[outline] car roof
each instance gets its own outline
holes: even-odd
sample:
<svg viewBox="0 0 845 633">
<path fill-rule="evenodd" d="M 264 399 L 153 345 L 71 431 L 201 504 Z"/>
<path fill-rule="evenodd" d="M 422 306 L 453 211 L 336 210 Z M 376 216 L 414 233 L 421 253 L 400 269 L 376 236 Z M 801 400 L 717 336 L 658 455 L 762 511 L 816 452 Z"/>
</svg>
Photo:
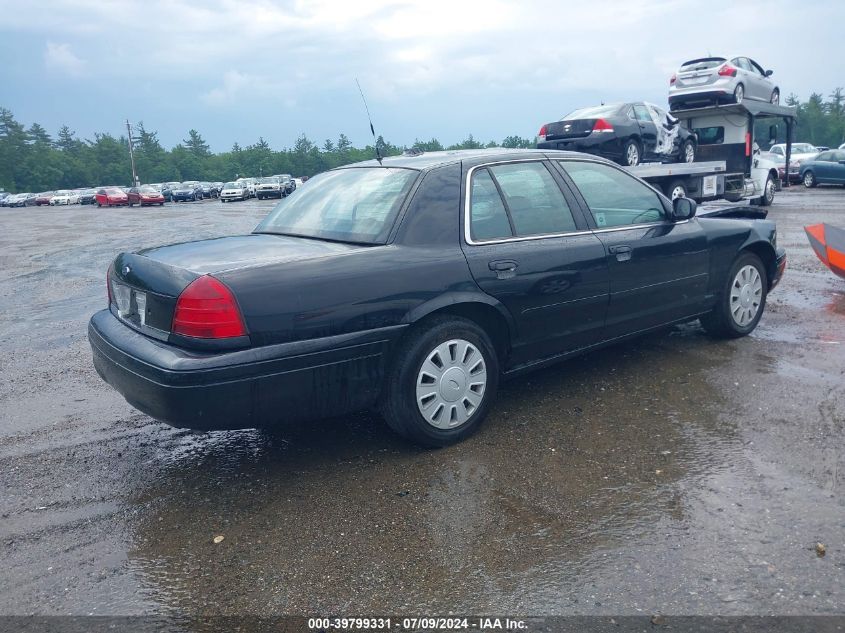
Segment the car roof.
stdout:
<svg viewBox="0 0 845 633">
<path fill-rule="evenodd" d="M 364 167 L 389 167 L 425 170 L 465 161 L 529 158 L 562 157 L 584 157 L 596 160 L 596 156 L 576 152 L 557 150 L 490 148 L 482 149 L 458 150 L 431 152 L 424 152 L 414 155 L 405 154 L 398 156 L 392 156 L 383 158 L 381 165 L 374 159 L 340 167 L 336 169 L 344 169 Z"/>
</svg>

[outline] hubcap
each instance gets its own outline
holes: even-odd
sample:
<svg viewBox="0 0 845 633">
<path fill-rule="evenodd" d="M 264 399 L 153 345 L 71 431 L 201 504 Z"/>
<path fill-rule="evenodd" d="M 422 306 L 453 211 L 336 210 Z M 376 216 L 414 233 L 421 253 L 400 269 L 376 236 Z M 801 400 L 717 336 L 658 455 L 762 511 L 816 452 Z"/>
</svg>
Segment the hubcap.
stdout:
<svg viewBox="0 0 845 633">
<path fill-rule="evenodd" d="M 685 197 L 685 189 L 679 185 L 672 189 L 671 195 L 671 199 L 674 200 L 678 198 L 682 198 Z"/>
<path fill-rule="evenodd" d="M 685 149 L 685 160 L 688 164 L 694 162 L 695 155 L 694 148 L 692 144 L 688 143 Z"/>
<path fill-rule="evenodd" d="M 477 410 L 483 400 L 487 379 L 486 366 L 483 356 L 476 346 L 466 340 L 454 339 L 440 344 L 428 354 L 419 371 L 416 383 L 416 398 L 419 411 L 429 424 L 440 429 L 454 428 L 466 423 Z"/>
<path fill-rule="evenodd" d="M 759 311 L 762 300 L 762 280 L 758 271 L 754 266 L 746 265 L 739 270 L 731 286 L 730 299 L 730 309 L 733 320 L 741 327 L 746 327 L 753 321 Z"/>
<path fill-rule="evenodd" d="M 742 86 L 741 85 L 736 88 L 734 93 L 735 95 L 735 101 L 740 104 L 744 96 L 744 90 Z"/>
<path fill-rule="evenodd" d="M 804 181 L 805 186 L 810 187 L 812 186 L 813 182 L 813 178 L 812 174 L 809 172 L 805 174 Z"/>
<path fill-rule="evenodd" d="M 771 102 L 776 105 L 779 103 L 779 94 L 777 91 L 773 92 Z"/>
<path fill-rule="evenodd" d="M 775 185 L 773 181 L 769 179 L 766 184 L 766 199 L 770 204 L 774 198 L 775 189 Z"/>
<path fill-rule="evenodd" d="M 639 160 L 638 149 L 636 145 L 632 143 L 632 144 L 628 146 L 627 155 L 626 155 L 629 166 L 634 166 L 638 164 Z"/>
</svg>

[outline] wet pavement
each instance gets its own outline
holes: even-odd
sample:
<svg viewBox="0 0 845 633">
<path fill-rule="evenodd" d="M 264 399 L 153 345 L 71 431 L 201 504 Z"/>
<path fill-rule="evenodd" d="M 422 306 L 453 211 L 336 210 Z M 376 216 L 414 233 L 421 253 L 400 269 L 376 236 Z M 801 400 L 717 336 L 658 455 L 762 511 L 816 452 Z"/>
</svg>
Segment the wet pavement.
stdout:
<svg viewBox="0 0 845 633">
<path fill-rule="evenodd" d="M 0 576 L 0 614 L 448 614 L 825 614 L 845 612 L 845 284 L 816 261 L 801 226 L 823 221 L 845 226 L 845 189 L 781 192 L 770 212 L 789 255 L 788 272 L 752 337 L 715 343 L 692 324 L 607 349 L 504 384 L 493 412 L 479 433 L 458 446 L 436 451 L 421 450 L 393 436 L 378 417 L 367 413 L 288 427 L 273 436 L 255 431 L 196 433 L 168 428 L 135 411 L 93 372 L 86 335 L 87 318 L 106 303 L 104 271 L 117 251 L 251 230 L 273 202 L 189 203 L 148 209 L 38 208 L 0 209 L 0 550 L 5 570 Z"/>
</svg>

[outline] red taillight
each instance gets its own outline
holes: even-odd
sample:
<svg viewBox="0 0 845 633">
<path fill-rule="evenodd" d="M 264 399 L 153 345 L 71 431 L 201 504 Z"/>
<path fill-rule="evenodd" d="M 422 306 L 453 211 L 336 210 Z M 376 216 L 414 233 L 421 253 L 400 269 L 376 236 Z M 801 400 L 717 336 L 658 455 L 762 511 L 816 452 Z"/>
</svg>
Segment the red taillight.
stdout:
<svg viewBox="0 0 845 633">
<path fill-rule="evenodd" d="M 614 130 L 613 126 L 608 122 L 604 119 L 597 119 L 593 127 L 593 132 L 613 132 Z"/>
<path fill-rule="evenodd" d="M 675 74 L 673 74 L 670 79 L 669 81 L 670 85 L 674 85 L 677 79 L 677 75 Z"/>
<path fill-rule="evenodd" d="M 238 306 L 232 293 L 220 280 L 208 275 L 204 275 L 195 280 L 184 289 L 177 299 L 172 325 L 172 333 L 191 337 L 212 339 L 236 337 L 246 335 L 246 330 Z"/>
<path fill-rule="evenodd" d="M 545 138 L 547 133 L 547 125 L 542 125 L 538 133 L 538 137 L 540 137 Z"/>
<path fill-rule="evenodd" d="M 722 76 L 726 76 L 735 77 L 737 74 L 737 69 L 728 64 L 724 64 L 718 71 L 718 75 Z"/>
<path fill-rule="evenodd" d="M 751 156 L 752 144 L 751 137 L 751 133 L 747 132 L 745 136 L 745 156 L 747 157 Z"/>
</svg>

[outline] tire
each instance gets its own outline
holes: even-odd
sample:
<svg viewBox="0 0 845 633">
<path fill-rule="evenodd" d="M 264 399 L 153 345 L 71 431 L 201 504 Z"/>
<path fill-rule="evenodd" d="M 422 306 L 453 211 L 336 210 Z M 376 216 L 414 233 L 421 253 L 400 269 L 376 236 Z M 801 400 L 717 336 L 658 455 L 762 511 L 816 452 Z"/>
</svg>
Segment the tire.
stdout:
<svg viewBox="0 0 845 633">
<path fill-rule="evenodd" d="M 739 338 L 750 334 L 756 327 L 765 309 L 768 284 L 766 272 L 762 262 L 758 256 L 747 251 L 741 253 L 732 264 L 722 291 L 717 299 L 717 304 L 709 314 L 700 317 L 701 325 L 709 335 L 718 338 Z M 749 311 L 756 310 L 748 321 Z M 734 311 L 740 316 L 735 318 Z"/>
<path fill-rule="evenodd" d="M 222 204 L 223 203 L 225 203 L 228 201 L 225 199 L 221 199 Z"/>
<path fill-rule="evenodd" d="M 681 197 L 688 197 L 688 192 L 687 187 L 684 181 L 679 179 L 674 180 L 669 182 L 665 189 L 665 195 L 671 200 Z"/>
<path fill-rule="evenodd" d="M 463 318 L 447 316 L 435 316 L 418 323 L 396 350 L 393 363 L 388 372 L 381 411 L 389 427 L 398 434 L 416 443 L 429 447 L 441 447 L 462 441 L 476 431 L 488 413 L 496 394 L 499 377 L 499 365 L 494 346 L 485 332 L 474 322 Z M 449 359 L 451 354 L 455 354 L 456 360 Z M 470 382 L 474 376 L 479 382 Z M 474 408 L 469 411 L 467 403 Z"/>
<path fill-rule="evenodd" d="M 802 179 L 803 183 L 806 188 L 812 188 L 816 187 L 818 183 L 816 178 L 813 172 L 809 170 L 807 170 L 804 175 Z"/>
<path fill-rule="evenodd" d="M 779 105 L 779 100 L 780 96 L 779 89 L 775 89 L 772 93 L 770 99 L 770 103 L 774 105 Z"/>
<path fill-rule="evenodd" d="M 622 150 L 621 164 L 624 166 L 637 166 L 642 160 L 642 149 L 639 143 L 636 139 L 630 138 L 624 144 Z"/>
<path fill-rule="evenodd" d="M 679 155 L 679 162 L 689 164 L 695 162 L 696 154 L 696 150 L 695 143 L 691 139 L 687 139 L 682 145 Z"/>
<path fill-rule="evenodd" d="M 744 98 L 744 87 L 742 83 L 738 83 L 734 90 L 733 95 L 734 103 L 739 104 L 743 102 Z"/>
<path fill-rule="evenodd" d="M 764 195 L 759 198 L 759 206 L 769 206 L 773 203 L 775 196 L 775 182 L 770 173 L 764 187 Z"/>
<path fill-rule="evenodd" d="M 158 203 L 158 207 L 159 205 L 160 207 L 164 205 L 163 204 L 165 203 L 162 202 Z"/>
</svg>

